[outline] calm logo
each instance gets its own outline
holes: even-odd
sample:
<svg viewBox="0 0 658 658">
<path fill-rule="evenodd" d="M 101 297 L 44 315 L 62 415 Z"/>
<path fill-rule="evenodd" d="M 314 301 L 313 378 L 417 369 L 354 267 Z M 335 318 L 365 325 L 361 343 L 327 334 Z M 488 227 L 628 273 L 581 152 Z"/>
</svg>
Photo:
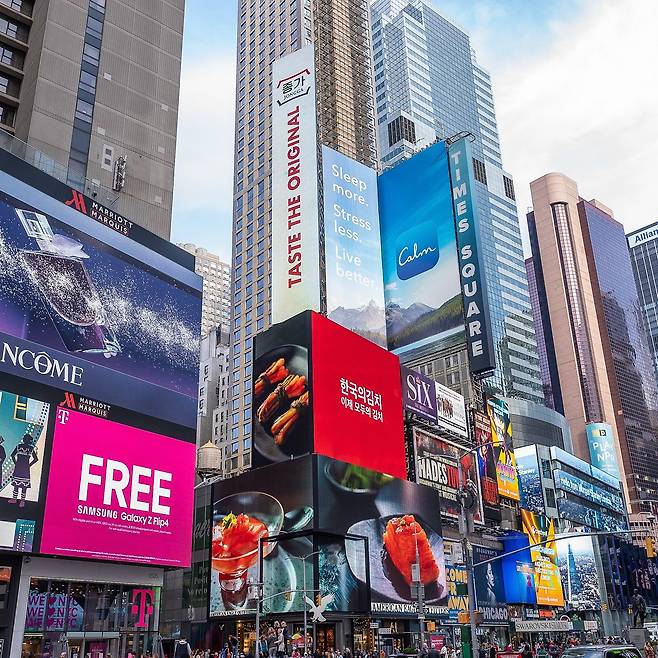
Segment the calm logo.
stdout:
<svg viewBox="0 0 658 658">
<path fill-rule="evenodd" d="M 402 233 L 398 236 L 396 252 L 397 256 L 397 274 L 400 280 L 406 280 L 431 269 L 439 262 L 439 247 L 435 223 L 430 222 L 424 222 Z"/>
</svg>

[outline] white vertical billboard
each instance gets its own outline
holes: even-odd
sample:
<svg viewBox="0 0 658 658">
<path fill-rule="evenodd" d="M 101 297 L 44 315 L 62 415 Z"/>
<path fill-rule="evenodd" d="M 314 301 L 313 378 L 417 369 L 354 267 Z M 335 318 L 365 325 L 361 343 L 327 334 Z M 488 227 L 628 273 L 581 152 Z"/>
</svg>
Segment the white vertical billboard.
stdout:
<svg viewBox="0 0 658 658">
<path fill-rule="evenodd" d="M 306 309 L 320 311 L 320 289 L 317 138 L 314 59 L 313 45 L 309 45 L 273 62 L 272 103 L 272 323 L 278 323 Z"/>
<path fill-rule="evenodd" d="M 386 327 L 376 171 L 328 147 L 323 144 L 322 152 L 327 314 L 329 318 L 381 346 L 386 348 Z"/>
</svg>

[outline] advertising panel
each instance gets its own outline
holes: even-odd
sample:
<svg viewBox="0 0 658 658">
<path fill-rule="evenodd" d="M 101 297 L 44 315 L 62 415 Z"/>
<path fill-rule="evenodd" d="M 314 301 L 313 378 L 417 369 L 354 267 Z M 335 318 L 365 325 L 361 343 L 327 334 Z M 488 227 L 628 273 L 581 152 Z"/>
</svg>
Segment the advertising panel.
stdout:
<svg viewBox="0 0 658 658">
<path fill-rule="evenodd" d="M 37 549 L 34 544 L 36 528 L 41 519 L 41 509 L 39 503 L 41 498 L 44 460 L 46 456 L 46 437 L 50 404 L 0 389 L 0 549 L 28 552 Z"/>
<path fill-rule="evenodd" d="M 521 506 L 526 509 L 538 514 L 545 514 L 545 507 L 537 454 L 535 446 L 525 446 L 514 450 L 518 477 Z"/>
<path fill-rule="evenodd" d="M 315 94 L 315 70 L 313 45 L 311 44 L 273 62 L 272 71 L 272 323 L 279 323 L 307 309 L 320 310 L 320 290 L 317 137 Z"/>
<path fill-rule="evenodd" d="M 460 514 L 460 506 L 458 495 L 460 489 L 459 474 L 457 465 L 459 457 L 465 450 L 461 447 L 426 431 L 413 427 L 413 434 L 415 457 L 416 481 L 439 491 L 441 498 L 441 513 L 449 517 L 458 518 Z M 474 521 L 483 522 L 481 504 L 479 494 L 476 460 L 473 454 L 466 454 L 461 457 L 463 483 L 471 482 L 474 490 L 478 492 L 474 508 Z"/>
<path fill-rule="evenodd" d="M 488 398 L 487 403 L 487 411 L 490 421 L 492 441 L 496 460 L 496 473 L 498 492 L 500 496 L 514 500 L 519 501 L 520 496 L 515 457 L 513 447 L 511 422 L 507 402 L 499 398 Z"/>
<path fill-rule="evenodd" d="M 495 369 L 495 358 L 491 322 L 489 314 L 485 270 L 479 256 L 480 249 L 479 226 L 471 151 L 469 137 L 465 137 L 451 144 L 448 149 L 454 214 L 457 225 L 457 243 L 459 251 L 459 267 L 466 325 L 466 337 L 468 348 L 470 371 L 478 375 Z"/>
<path fill-rule="evenodd" d="M 591 461 L 592 465 L 614 477 L 619 480 L 621 477 L 616 451 L 614 431 L 611 425 L 606 423 L 587 423 L 586 430 Z"/>
<path fill-rule="evenodd" d="M 209 613 L 212 618 L 241 615 L 254 610 L 252 600 L 247 598 L 249 581 L 257 579 L 258 538 L 272 540 L 262 542 L 264 595 L 268 602 L 264 607 L 267 613 L 301 612 L 304 606 L 304 564 L 298 557 L 313 553 L 312 535 L 286 539 L 281 534 L 313 530 L 314 517 L 313 500 L 312 457 L 308 456 L 259 470 L 245 473 L 238 477 L 217 482 L 213 487 L 213 509 Z M 313 589 L 313 561 L 306 562 L 308 590 Z M 287 591 L 294 592 L 290 601 L 282 594 Z"/>
<path fill-rule="evenodd" d="M 368 538 L 369 565 L 364 564 L 362 549 L 352 550 L 348 544 L 347 559 L 351 571 L 358 582 L 365 583 L 369 572 L 371 612 L 386 615 L 417 615 L 416 606 L 411 590 L 411 565 L 416 559 L 416 542 L 420 561 L 420 578 L 425 587 L 426 610 L 428 614 L 436 615 L 443 614 L 447 589 L 443 540 L 441 532 L 440 494 L 434 489 L 319 456 L 317 460 L 318 500 L 323 501 L 317 511 L 320 528 L 336 533 Z"/>
<path fill-rule="evenodd" d="M 536 597 L 534 565 L 529 549 L 511 554 L 501 558 L 506 603 L 528 604 L 532 605 L 536 604 Z M 502 538 L 505 554 L 529 546 L 529 541 L 527 535 L 517 532 L 512 532 Z"/>
<path fill-rule="evenodd" d="M 478 448 L 477 455 L 483 503 L 487 516 L 498 511 L 499 505 L 499 499 L 496 468 L 497 460 L 494 447 L 492 443 L 491 426 L 488 415 L 481 412 L 474 412 L 475 443 Z"/>
<path fill-rule="evenodd" d="M 200 277 L 190 271 L 105 226 L 98 224 L 2 173 L 3 190 L 0 194 L 0 261 L 4 279 L 0 291 L 0 371 L 63 389 L 70 390 L 189 427 L 195 426 L 198 377 L 199 328 L 201 309 Z M 5 193 L 10 186 L 12 197 Z"/>
<path fill-rule="evenodd" d="M 621 497 L 618 493 L 610 492 L 590 482 L 584 480 L 562 470 L 554 470 L 555 487 L 559 489 L 576 495 L 598 505 L 603 506 L 617 513 L 625 508 Z"/>
<path fill-rule="evenodd" d="M 379 202 L 388 348 L 405 357 L 420 348 L 435 349 L 461 344 L 464 340 L 464 320 L 457 257 L 457 251 L 447 156 L 445 144 L 441 142 L 429 147 L 381 174 L 379 178 Z"/>
<path fill-rule="evenodd" d="M 438 425 L 460 436 L 468 437 L 468 432 L 465 403 L 463 396 L 440 383 L 436 382 L 435 389 L 437 409 Z"/>
<path fill-rule="evenodd" d="M 404 444 L 402 401 L 398 358 L 391 353 L 318 314 L 312 314 L 313 349 L 314 439 L 315 452 L 402 478 L 406 478 L 406 460 Z"/>
<path fill-rule="evenodd" d="M 256 336 L 254 343 L 254 371 L 252 433 L 254 444 L 253 463 L 255 467 L 287 460 L 292 457 L 315 452 L 404 478 L 406 474 L 406 458 L 404 449 L 402 399 L 398 359 L 388 351 L 318 314 L 309 312 L 298 315 Z"/>
<path fill-rule="evenodd" d="M 593 541 L 591 537 L 577 537 L 557 541 L 560 575 L 563 585 L 567 609 L 578 610 L 597 610 L 601 608 L 601 590 L 598 571 L 594 552 Z"/>
<path fill-rule="evenodd" d="M 322 151 L 327 317 L 381 346 L 386 347 L 386 328 L 376 172 L 368 167 L 324 145 Z"/>
<path fill-rule="evenodd" d="M 435 424 L 437 423 L 437 398 L 435 392 L 435 382 L 424 375 L 401 365 L 402 392 L 403 404 L 405 410 L 415 414 L 421 418 Z"/>
<path fill-rule="evenodd" d="M 55 425 L 41 546 L 41 552 L 55 555 L 180 567 L 190 565 L 195 465 L 195 444 L 126 426 L 107 419 L 59 406 Z"/>
<path fill-rule="evenodd" d="M 484 625 L 507 625 L 508 617 L 508 611 L 505 602 L 505 597 L 502 564 L 500 559 L 474 568 L 475 586 L 477 597 L 477 608 L 482 612 Z M 498 556 L 501 552 L 496 549 L 473 545 L 473 561 L 475 565 L 481 562 Z"/>
<path fill-rule="evenodd" d="M 450 623 L 457 623 L 459 613 L 468 611 L 468 602 L 467 585 L 468 577 L 466 568 L 463 566 L 446 564 L 446 582 L 448 595 L 446 603 L 447 611 L 447 621 Z"/>
<path fill-rule="evenodd" d="M 530 549 L 530 553 L 534 564 L 534 573 L 536 593 L 536 602 L 540 605 L 548 605 L 560 607 L 564 606 L 564 598 L 558 565 L 558 556 L 555 538 L 555 523 L 553 519 L 521 509 L 522 528 L 528 537 L 531 546 L 543 542 L 543 544 Z"/>
<path fill-rule="evenodd" d="M 619 516 L 608 513 L 601 509 L 597 509 L 566 498 L 558 498 L 558 509 L 560 517 L 567 519 L 584 526 L 602 531 L 620 531 L 627 530 L 627 524 L 624 516 Z"/>
</svg>

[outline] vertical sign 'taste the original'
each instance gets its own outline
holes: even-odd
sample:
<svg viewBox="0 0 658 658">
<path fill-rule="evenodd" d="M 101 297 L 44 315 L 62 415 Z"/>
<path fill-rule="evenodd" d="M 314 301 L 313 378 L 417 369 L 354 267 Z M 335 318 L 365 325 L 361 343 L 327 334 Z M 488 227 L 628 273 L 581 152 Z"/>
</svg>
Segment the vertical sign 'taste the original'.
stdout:
<svg viewBox="0 0 658 658">
<path fill-rule="evenodd" d="M 448 151 L 454 214 L 457 227 L 457 241 L 459 253 L 459 262 L 470 369 L 473 374 L 483 374 L 495 370 L 495 359 L 488 303 L 484 268 L 479 256 L 479 231 L 471 152 L 468 137 L 464 137 L 450 145 Z"/>
<path fill-rule="evenodd" d="M 320 286 L 317 133 L 315 91 L 314 54 L 313 45 L 309 45 L 273 62 L 272 103 L 272 323 L 278 323 L 304 310 L 320 310 Z"/>
</svg>

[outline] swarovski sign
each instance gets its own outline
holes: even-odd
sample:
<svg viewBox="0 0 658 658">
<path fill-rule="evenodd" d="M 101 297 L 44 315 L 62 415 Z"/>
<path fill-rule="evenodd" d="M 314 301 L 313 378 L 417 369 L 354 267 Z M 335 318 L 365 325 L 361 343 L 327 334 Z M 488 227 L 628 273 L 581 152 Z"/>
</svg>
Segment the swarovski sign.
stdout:
<svg viewBox="0 0 658 658">
<path fill-rule="evenodd" d="M 12 345 L 3 340 L 0 356 L 0 363 L 11 365 L 16 368 L 28 371 L 33 371 L 45 378 L 58 380 L 76 386 L 82 386 L 83 367 L 60 361 L 43 350 L 38 352 L 16 345 Z"/>
</svg>

